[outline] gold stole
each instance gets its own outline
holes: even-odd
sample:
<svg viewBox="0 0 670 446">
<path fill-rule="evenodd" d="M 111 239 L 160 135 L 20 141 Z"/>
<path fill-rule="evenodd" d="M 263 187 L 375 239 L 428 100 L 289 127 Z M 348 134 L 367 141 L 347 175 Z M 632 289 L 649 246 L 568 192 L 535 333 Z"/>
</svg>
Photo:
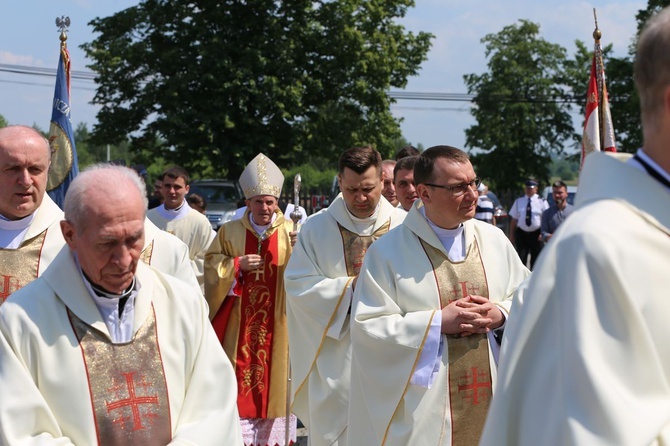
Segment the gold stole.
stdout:
<svg viewBox="0 0 670 446">
<path fill-rule="evenodd" d="M 371 244 L 380 237 L 388 232 L 390 227 L 390 220 L 380 226 L 371 236 L 362 236 L 346 229 L 338 223 L 338 226 L 343 240 L 344 256 L 345 263 L 348 276 L 355 276 L 359 274 L 363 261 L 365 253 Z"/>
<path fill-rule="evenodd" d="M 151 262 L 153 253 L 153 249 L 155 240 L 152 240 L 141 253 L 140 258 L 145 264 L 150 265 L 151 265 Z"/>
<path fill-rule="evenodd" d="M 447 343 L 449 367 L 448 372 L 452 429 L 452 445 L 477 445 L 482 432 L 492 394 L 492 383 L 490 370 L 488 338 L 486 334 L 474 334 L 469 336 L 447 335 Z M 438 287 L 442 308 L 454 301 L 469 295 L 476 295 L 488 298 L 488 286 L 476 238 L 468 248 L 465 260 L 461 262 L 451 262 L 444 253 L 421 240 L 422 245 L 433 267 Z"/>
<path fill-rule="evenodd" d="M 111 445 L 165 445 L 171 441 L 171 423 L 166 381 L 158 343 L 155 314 L 152 306 L 149 316 L 131 342 L 123 344 L 113 344 L 101 333 L 81 320 L 68 309 L 68 315 L 81 347 L 88 378 L 98 444 Z"/>
<path fill-rule="evenodd" d="M 46 237 L 47 229 L 31 239 L 24 241 L 18 249 L 4 249 L 0 248 L 0 305 L 14 292 L 36 279 L 38 275 L 41 251 Z"/>
</svg>

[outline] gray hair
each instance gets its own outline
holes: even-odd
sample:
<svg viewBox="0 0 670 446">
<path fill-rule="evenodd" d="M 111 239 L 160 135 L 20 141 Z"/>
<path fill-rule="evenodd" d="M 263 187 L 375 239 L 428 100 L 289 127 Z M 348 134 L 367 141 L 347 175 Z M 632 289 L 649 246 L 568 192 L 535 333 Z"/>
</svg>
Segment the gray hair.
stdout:
<svg viewBox="0 0 670 446">
<path fill-rule="evenodd" d="M 99 163 L 90 166 L 77 175 L 69 187 L 64 200 L 63 208 L 66 220 L 73 224 L 79 233 L 83 228 L 86 218 L 95 204 L 90 202 L 86 197 L 91 190 L 103 188 L 110 190 L 129 185 L 135 186 L 143 201 L 145 216 L 148 203 L 145 184 L 137 173 L 132 169 L 123 166 L 106 163 Z"/>
<path fill-rule="evenodd" d="M 662 106 L 664 98 L 662 91 L 670 85 L 670 8 L 666 7 L 647 21 L 638 40 L 634 68 L 634 78 L 640 99 L 641 110 L 643 121 L 654 126 L 654 115 Z"/>
</svg>

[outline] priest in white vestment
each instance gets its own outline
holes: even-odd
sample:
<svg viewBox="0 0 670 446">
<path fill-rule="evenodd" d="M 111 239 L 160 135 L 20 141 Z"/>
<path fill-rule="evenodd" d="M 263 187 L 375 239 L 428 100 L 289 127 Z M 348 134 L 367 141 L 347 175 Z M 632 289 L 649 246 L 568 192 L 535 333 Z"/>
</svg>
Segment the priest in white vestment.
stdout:
<svg viewBox="0 0 670 446">
<path fill-rule="evenodd" d="M 377 151 L 369 147 L 347 149 L 340 157 L 338 179 L 341 192 L 327 208 L 311 216 L 303 224 L 285 273 L 285 283 L 287 294 L 287 313 L 294 399 L 292 410 L 307 427 L 310 445 L 346 445 L 347 409 L 348 405 L 351 351 L 349 323 L 352 294 L 366 250 L 377 239 L 402 222 L 407 213 L 382 198 L 381 157 Z M 366 444 L 355 441 L 351 445 Z"/>
<path fill-rule="evenodd" d="M 635 63 L 635 80 L 641 102 L 644 145 L 635 156 L 594 152 L 586 157 L 580 180 L 575 211 L 559 228 L 545 248 L 526 288 L 516 296 L 502 348 L 498 386 L 482 439 L 483 445 L 670 445 L 670 323 L 670 104 L 670 60 L 664 56 L 670 46 L 670 9 L 665 8 L 648 22 L 639 38 Z"/>
<path fill-rule="evenodd" d="M 78 175 L 70 186 L 64 204 L 66 220 L 60 224 L 67 243 L 43 275 L 14 294 L 0 309 L 0 444 L 42 444 L 75 445 L 112 444 L 163 445 L 168 444 L 241 445 L 241 438 L 236 403 L 237 393 L 232 369 L 208 321 L 208 309 L 196 285 L 166 275 L 139 261 L 143 247 L 146 200 L 141 180 L 132 170 L 119 166 L 95 166 Z"/>
<path fill-rule="evenodd" d="M 351 328 L 352 355 L 348 437 L 351 445 L 476 445 L 482 430 L 496 377 L 496 355 L 514 292 L 530 273 L 523 265 L 505 234 L 497 227 L 475 220 L 478 179 L 465 152 L 449 146 L 435 146 L 424 151 L 415 163 L 414 175 L 420 200 L 415 201 L 403 223 L 371 246 L 366 254 L 354 295 Z"/>
<path fill-rule="evenodd" d="M 50 149 L 48 141 L 34 129 L 24 126 L 9 126 L 0 129 L 0 305 L 12 293 L 29 283 L 44 272 L 64 244 L 60 224 L 63 214 L 61 210 L 45 192 L 50 161 Z"/>
<path fill-rule="evenodd" d="M 169 167 L 163 174 L 162 191 L 164 199 L 163 204 L 148 211 L 147 216 L 157 227 L 178 237 L 189 247 L 189 257 L 198 282 L 204 293 L 204 259 L 207 251 L 216 234 L 206 216 L 189 206 L 185 198 L 189 190 L 190 176 L 186 170 L 178 166 Z"/>
</svg>

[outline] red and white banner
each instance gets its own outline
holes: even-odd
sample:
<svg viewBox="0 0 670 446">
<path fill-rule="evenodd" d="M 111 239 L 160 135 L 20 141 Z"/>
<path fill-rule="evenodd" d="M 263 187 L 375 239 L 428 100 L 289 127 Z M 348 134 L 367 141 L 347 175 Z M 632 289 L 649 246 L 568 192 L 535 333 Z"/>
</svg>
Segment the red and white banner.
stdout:
<svg viewBox="0 0 670 446">
<path fill-rule="evenodd" d="M 598 91 L 598 83 L 596 54 L 594 54 L 591 69 L 591 73 L 587 90 L 586 117 L 582 141 L 582 146 L 581 163 L 583 163 L 585 156 L 594 151 L 605 151 L 616 152 L 614 134 L 604 74 L 604 69 L 602 75 L 602 97 Z M 600 111 L 602 107 L 602 120 Z M 603 136 L 601 144 L 601 134 Z"/>
</svg>

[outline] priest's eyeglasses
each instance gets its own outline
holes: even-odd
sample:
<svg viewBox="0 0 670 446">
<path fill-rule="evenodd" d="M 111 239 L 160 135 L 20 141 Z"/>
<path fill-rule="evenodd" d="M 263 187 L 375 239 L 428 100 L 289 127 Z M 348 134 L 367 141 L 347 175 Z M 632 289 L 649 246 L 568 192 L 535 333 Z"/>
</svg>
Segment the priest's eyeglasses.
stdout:
<svg viewBox="0 0 670 446">
<path fill-rule="evenodd" d="M 444 189 L 450 191 L 453 197 L 459 197 L 463 195 L 467 192 L 468 188 L 472 188 L 475 192 L 481 183 L 481 178 L 477 177 L 471 181 L 467 183 L 462 183 L 452 186 L 434 184 L 428 183 L 423 183 L 427 186 Z"/>
</svg>

